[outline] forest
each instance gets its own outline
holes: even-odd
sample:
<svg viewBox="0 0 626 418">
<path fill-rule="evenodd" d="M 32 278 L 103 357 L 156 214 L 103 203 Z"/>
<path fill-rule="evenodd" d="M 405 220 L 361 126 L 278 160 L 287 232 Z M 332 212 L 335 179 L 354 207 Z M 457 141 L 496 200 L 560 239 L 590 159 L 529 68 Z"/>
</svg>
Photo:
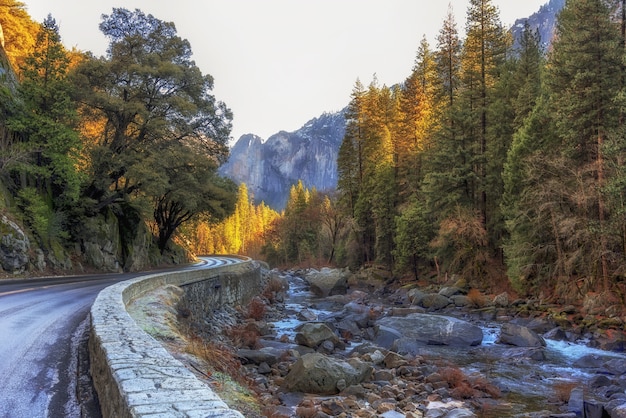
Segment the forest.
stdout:
<svg viewBox="0 0 626 418">
<path fill-rule="evenodd" d="M 8 0 L 0 4 L 0 15 L 4 36 L 4 49 L 0 48 L 2 61 L 11 63 L 2 73 L 0 84 L 0 181 L 2 188 L 2 213 L 18 220 L 54 267 L 65 267 L 76 254 L 85 255 L 95 246 L 107 247 L 125 270 L 135 263 L 138 253 L 147 252 L 139 267 L 157 265 L 164 261 L 186 261 L 184 246 L 173 242 L 179 227 L 200 215 L 219 221 L 233 211 L 237 189 L 234 183 L 217 175 L 217 167 L 227 158 L 232 112 L 212 95 L 213 77 L 203 74 L 193 61 L 190 43 L 178 36 L 174 25 L 137 10 L 114 9 L 110 15 L 103 15 L 99 28 L 109 41 L 106 57 L 95 57 L 91 53 L 65 49 L 55 19 L 50 15 L 40 24 L 33 22 L 20 1 Z"/>
<path fill-rule="evenodd" d="M 556 32 L 548 50 L 542 50 L 539 34 L 527 26 L 517 43 L 501 22 L 498 10 L 490 0 L 471 0 L 461 27 L 450 8 L 433 46 L 423 37 L 406 79 L 393 86 L 380 85 L 375 77 L 367 84 L 355 81 L 346 117 L 346 132 L 338 157 L 339 180 L 336 192 L 322 193 L 300 182 L 292 187 L 286 209 L 280 214 L 250 196 L 245 184 L 238 185 L 217 175 L 217 167 L 226 160 L 233 113 L 212 95 L 213 80 L 194 65 L 189 43 L 177 35 L 174 25 L 136 11 L 117 9 L 103 18 L 100 28 L 111 42 L 104 58 L 64 48 L 51 15 L 41 24 L 32 23 L 22 3 L 11 0 L 0 6 L 8 59 L 16 72 L 4 74 L 0 91 L 0 177 L 5 197 L 3 213 L 12 212 L 47 251 L 69 251 L 97 229 L 89 219 L 118 220 L 124 256 L 129 256 L 141 228 L 150 230 L 155 259 L 181 248 L 190 253 L 240 253 L 262 258 L 277 266 L 337 265 L 355 269 L 377 265 L 406 280 L 429 280 L 457 275 L 475 287 L 513 290 L 522 295 L 535 295 L 561 302 L 575 302 L 590 293 L 606 295 L 607 300 L 626 304 L 626 9 L 624 0 L 568 0 L 558 17 Z"/>
<path fill-rule="evenodd" d="M 543 50 L 538 34 L 527 26 L 516 48 L 508 30 L 501 24 L 497 8 L 488 0 L 472 0 L 467 12 L 463 37 L 451 10 L 444 19 L 434 47 L 422 40 L 409 76 L 396 86 L 380 86 L 375 77 L 367 86 L 356 80 L 348 108 L 346 133 L 338 156 L 339 184 L 335 195 L 323 196 L 301 184 L 293 186 L 287 208 L 263 234 L 260 251 L 275 264 L 333 263 L 354 268 L 376 265 L 393 271 L 395 276 L 423 280 L 456 275 L 476 287 L 512 290 L 561 302 L 580 301 L 586 294 L 603 294 L 607 301 L 626 302 L 626 223 L 625 60 L 626 16 L 623 0 L 568 0 L 558 19 L 556 32 L 549 50 Z"/>
</svg>

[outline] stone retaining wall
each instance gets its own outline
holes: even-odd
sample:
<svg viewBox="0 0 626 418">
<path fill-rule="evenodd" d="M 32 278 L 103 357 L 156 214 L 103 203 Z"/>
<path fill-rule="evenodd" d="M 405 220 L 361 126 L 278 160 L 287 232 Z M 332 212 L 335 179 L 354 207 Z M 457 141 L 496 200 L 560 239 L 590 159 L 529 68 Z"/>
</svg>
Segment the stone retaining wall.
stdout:
<svg viewBox="0 0 626 418">
<path fill-rule="evenodd" d="M 99 397 L 104 418 L 147 417 L 244 417 L 241 413 L 230 409 L 210 388 L 199 380 L 177 360 L 172 357 L 156 340 L 141 330 L 125 309 L 128 304 L 146 292 L 168 284 L 179 286 L 185 289 L 186 306 L 196 314 L 227 303 L 244 303 L 260 291 L 261 279 L 260 266 L 255 262 L 248 260 L 240 263 L 211 268 L 150 275 L 115 284 L 100 292 L 91 309 L 91 330 L 89 344 L 92 377 Z"/>
</svg>

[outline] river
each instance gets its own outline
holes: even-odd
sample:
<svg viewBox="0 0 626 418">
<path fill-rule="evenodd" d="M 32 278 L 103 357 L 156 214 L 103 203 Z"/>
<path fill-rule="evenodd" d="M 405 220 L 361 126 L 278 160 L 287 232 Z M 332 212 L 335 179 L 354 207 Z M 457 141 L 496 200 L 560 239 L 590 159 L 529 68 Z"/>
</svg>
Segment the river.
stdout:
<svg viewBox="0 0 626 418">
<path fill-rule="evenodd" d="M 600 360 L 617 359 L 626 364 L 626 356 L 622 353 L 609 352 L 588 347 L 584 341 L 569 342 L 546 339 L 546 346 L 538 351 L 538 360 L 533 360 L 529 349 L 510 346 L 498 343 L 501 323 L 481 320 L 472 317 L 471 322 L 481 327 L 483 334 L 483 341 L 479 346 L 466 348 L 439 346 L 424 346 L 419 355 L 429 361 L 443 360 L 458 367 L 467 375 L 481 374 L 502 391 L 499 416 L 531 416 L 539 411 L 563 412 L 563 405 L 567 403 L 572 389 L 577 388 L 584 388 L 586 400 L 594 401 L 594 393 L 589 390 L 589 381 L 599 372 L 594 368 L 578 367 L 577 362 L 582 358 Z M 331 317 L 343 308 L 342 304 L 315 297 L 309 290 L 306 281 L 302 278 L 295 275 L 289 277 L 290 285 L 285 302 L 286 317 L 273 323 L 277 336 L 286 336 L 293 342 L 298 326 L 307 320 L 298 319 L 298 312 L 305 311 L 308 316 L 315 315 L 315 321 L 321 322 Z M 350 343 L 339 355 L 347 355 L 360 341 Z M 468 316 L 460 309 L 457 316 L 462 318 Z M 391 309 L 391 305 L 383 305 L 383 310 L 387 312 Z M 504 404 L 505 412 L 501 411 Z M 381 300 L 376 303 L 385 303 Z"/>
</svg>

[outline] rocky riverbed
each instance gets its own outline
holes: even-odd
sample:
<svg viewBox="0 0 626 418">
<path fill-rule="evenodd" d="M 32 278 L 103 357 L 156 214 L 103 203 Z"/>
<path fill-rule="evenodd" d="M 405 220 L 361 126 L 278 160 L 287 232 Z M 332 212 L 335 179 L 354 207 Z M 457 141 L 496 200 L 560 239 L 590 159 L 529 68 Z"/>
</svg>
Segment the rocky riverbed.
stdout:
<svg viewBox="0 0 626 418">
<path fill-rule="evenodd" d="M 354 275 L 342 270 L 323 269 L 291 272 L 271 271 L 266 274 L 266 291 L 246 307 L 216 311 L 211 318 L 193 319 L 178 311 L 178 325 L 199 338 L 219 345 L 223 359 L 227 352 L 241 367 L 228 363 L 252 392 L 242 403 L 245 416 L 300 417 L 584 417 L 626 417 L 626 358 L 623 354 L 624 335 L 620 317 L 603 317 L 594 324 L 584 322 L 576 308 L 543 304 L 539 301 L 511 301 L 507 294 L 488 296 L 467 288 L 461 281 L 434 287 L 398 286 L 371 272 Z M 199 373 L 219 390 L 227 402 L 230 395 L 223 380 L 216 384 L 215 373 Z M 244 392 L 238 385 L 234 392 Z"/>
</svg>

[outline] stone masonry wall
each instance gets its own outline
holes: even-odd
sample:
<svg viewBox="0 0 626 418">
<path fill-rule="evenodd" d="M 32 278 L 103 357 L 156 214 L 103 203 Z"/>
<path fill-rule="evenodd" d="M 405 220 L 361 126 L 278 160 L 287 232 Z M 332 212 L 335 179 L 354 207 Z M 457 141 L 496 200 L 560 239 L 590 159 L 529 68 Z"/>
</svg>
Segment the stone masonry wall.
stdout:
<svg viewBox="0 0 626 418">
<path fill-rule="evenodd" d="M 231 417 L 243 418 L 242 414 L 229 408 L 209 387 L 200 381 L 153 338 L 140 329 L 125 309 L 128 304 L 146 292 L 168 284 L 184 288 L 187 307 L 197 314 L 227 303 L 244 303 L 260 291 L 261 275 L 259 265 L 250 260 L 239 263 L 216 267 L 150 275 L 115 284 L 103 290 L 96 299 L 91 309 L 91 330 L 89 345 L 92 375 L 104 418 L 149 417 Z"/>
</svg>

